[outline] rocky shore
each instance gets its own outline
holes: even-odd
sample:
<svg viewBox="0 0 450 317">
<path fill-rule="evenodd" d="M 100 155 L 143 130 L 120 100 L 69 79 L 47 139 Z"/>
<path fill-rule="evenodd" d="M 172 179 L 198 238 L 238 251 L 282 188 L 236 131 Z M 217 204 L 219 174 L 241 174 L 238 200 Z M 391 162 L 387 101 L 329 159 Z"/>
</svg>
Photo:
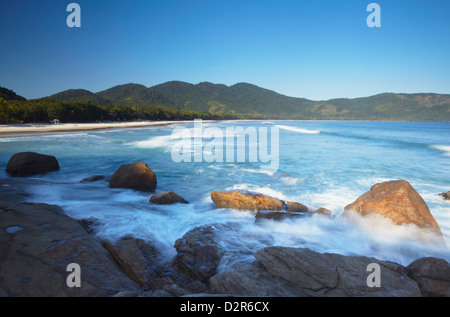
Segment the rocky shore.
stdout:
<svg viewBox="0 0 450 317">
<path fill-rule="evenodd" d="M 255 252 L 253 263 L 218 273 L 220 261 L 226 252 L 219 242 L 219 235 L 232 235 L 234 228 L 220 223 L 201 226 L 188 231 L 174 243 L 176 254 L 170 261 L 163 255 L 165 251 L 157 241 L 146 241 L 127 235 L 116 241 L 101 240 L 96 234 L 98 219 L 91 218 L 78 221 L 67 216 L 59 206 L 24 202 L 26 178 L 0 180 L 2 187 L 0 198 L 0 296 L 25 297 L 35 296 L 50 297 L 136 296 L 155 297 L 202 296 L 347 297 L 393 297 L 450 296 L 450 263 L 440 258 L 421 258 L 407 266 L 362 256 L 350 256 L 328 253 L 319 253 L 306 248 L 268 247 Z M 425 235 L 418 237 L 424 244 L 445 245 L 439 226 L 421 197 L 407 181 L 401 180 L 374 185 L 369 191 L 347 206 L 342 216 L 350 221 L 354 215 L 385 218 L 398 225 L 405 224 L 417 226 Z M 332 212 L 323 208 L 314 210 L 298 202 L 289 202 L 260 194 L 237 190 L 228 192 L 213 191 L 210 198 L 217 208 L 229 208 L 254 211 L 256 221 L 277 221 L 291 217 L 307 217 L 311 216 L 336 217 Z M 139 162 L 120 167 L 110 178 L 99 174 L 84 182 L 108 180 L 112 188 L 130 188 L 149 192 L 149 203 L 162 204 L 188 204 L 185 200 L 173 192 L 158 193 L 156 176 L 146 164 Z M 47 170 L 38 156 L 28 154 L 14 158 L 17 163 L 8 165 L 10 170 L 20 174 L 21 166 L 26 169 L 26 175 L 30 175 L 35 161 L 39 169 Z M 68 287 L 67 278 L 70 273 L 67 268 L 70 263 L 77 263 L 81 268 L 81 287 Z M 382 281 L 379 287 L 368 286 L 368 266 L 378 264 Z M 48 161 L 55 166 L 53 159 L 46 157 Z"/>
</svg>

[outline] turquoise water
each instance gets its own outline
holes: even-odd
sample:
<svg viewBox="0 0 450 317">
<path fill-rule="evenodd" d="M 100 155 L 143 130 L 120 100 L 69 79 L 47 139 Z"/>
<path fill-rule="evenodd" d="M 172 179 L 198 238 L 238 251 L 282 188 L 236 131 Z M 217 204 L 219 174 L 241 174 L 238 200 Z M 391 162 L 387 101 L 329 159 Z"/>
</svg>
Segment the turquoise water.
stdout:
<svg viewBox="0 0 450 317">
<path fill-rule="evenodd" d="M 450 123 L 389 122 L 295 121 L 229 121 L 203 124 L 204 128 L 215 127 L 225 131 L 226 127 L 279 128 L 279 167 L 277 171 L 261 170 L 262 162 L 225 162 L 175 163 L 171 155 L 172 146 L 181 139 L 171 139 L 173 129 L 183 127 L 192 130 L 193 124 L 118 130 L 17 136 L 0 138 L 0 177 L 8 177 L 4 171 L 8 160 L 15 152 L 30 151 L 56 156 L 60 164 L 61 171 L 32 178 L 42 181 L 29 187 L 33 195 L 29 200 L 61 205 L 70 216 L 79 219 L 92 216 L 100 219 L 103 224 L 97 234 L 102 238 L 115 239 L 127 234 L 159 243 L 171 258 L 175 253 L 173 243 L 190 229 L 206 224 L 227 223 L 234 229 L 221 234 L 221 242 L 226 252 L 221 264 L 221 271 L 251 261 L 253 252 L 270 245 L 307 247 L 320 252 L 373 256 L 381 259 L 407 264 L 422 256 L 438 256 L 450 260 L 449 249 L 427 246 L 409 238 L 414 229 L 409 226 L 392 226 L 387 223 L 364 222 L 348 223 L 339 217 L 345 206 L 351 203 L 375 184 L 384 181 L 402 179 L 408 180 L 424 199 L 441 228 L 446 244 L 450 247 L 450 204 L 436 194 L 450 190 Z M 322 207 L 330 209 L 338 217 L 328 218 L 319 215 L 280 222 L 269 221 L 255 224 L 252 213 L 215 208 L 210 198 L 211 190 L 243 189 L 258 192 L 290 201 L 298 201 L 314 209 Z M 155 172 L 158 182 L 157 191 L 174 191 L 189 201 L 190 205 L 156 206 L 148 202 L 149 194 L 123 189 L 110 189 L 107 182 L 81 184 L 79 180 L 92 175 L 112 175 L 119 165 L 143 161 Z"/>
</svg>

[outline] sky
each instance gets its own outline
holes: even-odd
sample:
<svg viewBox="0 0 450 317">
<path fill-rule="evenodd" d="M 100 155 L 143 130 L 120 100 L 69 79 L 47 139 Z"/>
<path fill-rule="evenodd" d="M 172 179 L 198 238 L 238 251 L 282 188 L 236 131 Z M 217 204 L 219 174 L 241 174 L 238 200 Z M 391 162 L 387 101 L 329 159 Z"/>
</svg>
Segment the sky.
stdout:
<svg viewBox="0 0 450 317">
<path fill-rule="evenodd" d="M 317 100 L 364 97 L 386 92 L 407 93 L 429 92 L 450 94 L 450 0 L 444 0 L 332 0 L 273 0 L 166 0 L 162 1 L 144 0 L 43 0 L 0 0 L 0 86 L 8 88 L 29 99 L 47 96 L 69 89 L 82 89 L 98 92 L 120 84 L 137 83 L 148 87 L 174 80 L 184 81 L 195 84 L 205 81 L 230 85 L 246 82 L 290 96 Z M 81 28 L 68 28 L 66 21 L 70 13 L 65 10 L 70 2 L 79 3 L 81 10 Z M 374 1 L 381 7 L 381 28 L 369 28 L 366 22 L 368 15 L 367 6 Z"/>
</svg>

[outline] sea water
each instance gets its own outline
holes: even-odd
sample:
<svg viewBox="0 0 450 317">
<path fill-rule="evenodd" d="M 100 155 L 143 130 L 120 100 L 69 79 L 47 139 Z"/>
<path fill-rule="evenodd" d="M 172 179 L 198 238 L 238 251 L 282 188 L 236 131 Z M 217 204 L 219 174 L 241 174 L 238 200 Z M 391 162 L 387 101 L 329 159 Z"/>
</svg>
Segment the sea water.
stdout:
<svg viewBox="0 0 450 317">
<path fill-rule="evenodd" d="M 222 271 L 252 262 L 255 252 L 267 246 L 305 247 L 320 252 L 369 256 L 406 265 L 423 256 L 435 256 L 450 260 L 450 204 L 437 194 L 450 190 L 450 123 L 399 122 L 295 121 L 223 121 L 203 125 L 224 130 L 228 127 L 279 128 L 279 166 L 277 171 L 265 171 L 259 162 L 173 162 L 171 151 L 176 141 L 171 134 L 175 128 L 193 129 L 194 123 L 156 127 L 0 137 L 0 177 L 9 177 L 5 172 L 7 162 L 14 153 L 28 151 L 57 156 L 61 171 L 34 177 L 27 190 L 32 194 L 27 200 L 60 205 L 70 217 L 77 219 L 97 217 L 101 224 L 96 234 L 102 239 L 116 240 L 125 235 L 129 235 L 156 243 L 169 259 L 175 255 L 174 242 L 188 231 L 202 225 L 225 224 L 231 229 L 218 231 L 218 239 L 225 252 L 218 271 Z M 383 220 L 363 219 L 351 223 L 339 217 L 347 206 L 377 183 L 400 179 L 408 180 L 427 203 L 443 234 L 447 247 L 429 246 L 413 239 L 416 228 L 410 225 L 397 226 Z M 256 223 L 252 212 L 216 208 L 210 198 L 211 191 L 222 191 L 240 189 L 261 193 L 285 200 L 299 202 L 313 209 L 324 207 L 332 211 L 335 217 L 317 215 L 281 221 L 268 220 Z M 174 191 L 191 203 L 162 206 L 148 203 L 150 194 L 133 190 L 109 188 L 107 181 L 80 183 L 81 179 L 94 175 L 112 175 L 120 165 L 137 162 L 145 162 L 157 176 L 157 192 Z"/>
</svg>

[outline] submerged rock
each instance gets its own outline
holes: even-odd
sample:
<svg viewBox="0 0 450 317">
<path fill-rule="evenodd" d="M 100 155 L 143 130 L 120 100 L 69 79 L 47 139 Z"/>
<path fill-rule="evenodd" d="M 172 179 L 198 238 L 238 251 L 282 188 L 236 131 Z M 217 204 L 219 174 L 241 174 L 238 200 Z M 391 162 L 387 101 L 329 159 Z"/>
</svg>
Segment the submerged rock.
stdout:
<svg viewBox="0 0 450 317">
<path fill-rule="evenodd" d="M 427 205 L 423 199 L 407 181 L 403 180 L 382 183 L 374 185 L 370 190 L 361 196 L 353 203 L 345 207 L 344 216 L 352 212 L 356 212 L 363 216 L 370 215 L 382 217 L 390 220 L 397 225 L 406 224 L 413 224 L 422 229 L 426 229 L 442 237 L 442 234 L 438 224 L 432 215 Z"/>
<path fill-rule="evenodd" d="M 110 188 L 125 188 L 138 190 L 143 191 L 148 191 L 153 192 L 155 189 L 157 184 L 157 180 L 155 175 L 151 169 L 144 163 L 140 162 L 135 162 L 137 163 L 123 165 L 113 174 L 109 181 Z"/>
<path fill-rule="evenodd" d="M 85 183 L 96 182 L 101 180 L 105 180 L 106 178 L 106 176 L 104 175 L 94 175 L 89 177 L 88 177 L 81 180 L 80 183 Z"/>
<path fill-rule="evenodd" d="M 218 208 L 227 208 L 241 210 L 248 210 L 256 212 L 263 210 L 281 211 L 298 212 L 308 212 L 308 208 L 300 203 L 283 201 L 279 199 L 261 194 L 238 190 L 222 192 L 215 191 L 211 192 L 211 199 Z"/>
<path fill-rule="evenodd" d="M 347 297 L 351 296 L 356 297 L 369 296 L 416 297 L 422 295 L 416 282 L 406 274 L 407 270 L 401 265 L 389 262 L 380 261 L 374 258 L 341 255 L 328 253 L 322 254 L 303 248 L 268 247 L 255 253 L 256 261 L 251 265 L 213 276 L 210 280 L 213 292 L 221 294 L 231 294 L 241 296 L 271 296 L 294 297 L 302 296 L 321 297 Z M 366 282 L 370 273 L 366 270 L 371 263 L 379 264 L 381 271 L 381 287 L 369 287 Z"/>
<path fill-rule="evenodd" d="M 48 172 L 54 171 L 58 171 L 60 169 L 59 164 L 56 158 L 52 156 L 31 152 L 23 152 L 14 154 L 10 159 L 7 165 L 6 172 L 13 176 L 21 177 L 34 175 L 39 174 L 44 174 Z"/>
<path fill-rule="evenodd" d="M 187 201 L 180 196 L 173 192 L 160 192 L 162 193 L 157 193 L 152 195 L 149 200 L 151 203 L 163 205 L 167 205 L 176 203 L 189 204 Z"/>
<path fill-rule="evenodd" d="M 315 213 L 327 216 L 332 216 L 333 212 L 328 209 L 324 208 L 320 208 L 316 210 L 315 209 Z"/>
<path fill-rule="evenodd" d="M 306 215 L 303 213 L 294 212 L 276 211 L 257 211 L 257 212 L 255 216 L 256 221 L 258 221 L 264 219 L 278 220 L 291 219 L 296 218 L 303 217 Z"/>
</svg>

